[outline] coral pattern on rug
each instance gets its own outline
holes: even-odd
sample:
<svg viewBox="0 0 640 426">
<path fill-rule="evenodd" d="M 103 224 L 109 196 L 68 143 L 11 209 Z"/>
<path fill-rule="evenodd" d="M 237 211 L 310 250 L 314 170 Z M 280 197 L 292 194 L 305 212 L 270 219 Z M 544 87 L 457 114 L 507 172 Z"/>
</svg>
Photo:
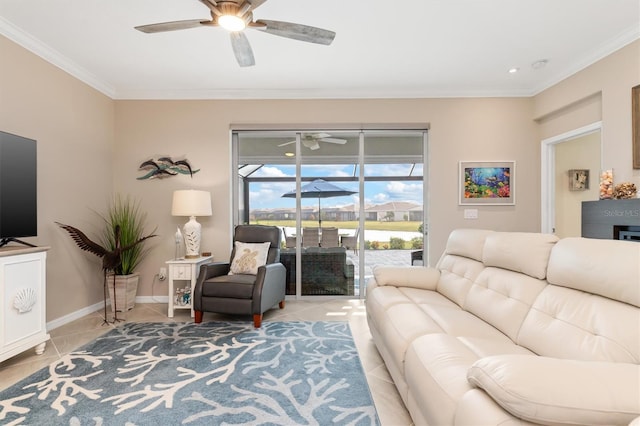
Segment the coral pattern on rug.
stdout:
<svg viewBox="0 0 640 426">
<path fill-rule="evenodd" d="M 127 425 L 212 424 L 245 425 L 379 425 L 378 419 L 348 324 L 343 322 L 265 322 L 259 330 L 243 323 L 227 322 L 200 323 L 128 323 L 119 327 L 0 393 L 0 424 Z"/>
</svg>

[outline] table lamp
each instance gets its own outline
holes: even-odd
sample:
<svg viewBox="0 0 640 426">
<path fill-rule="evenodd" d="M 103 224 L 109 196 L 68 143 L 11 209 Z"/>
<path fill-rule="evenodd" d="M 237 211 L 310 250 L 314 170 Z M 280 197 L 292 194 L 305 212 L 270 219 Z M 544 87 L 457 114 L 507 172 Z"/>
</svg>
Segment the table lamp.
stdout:
<svg viewBox="0 0 640 426">
<path fill-rule="evenodd" d="M 212 216 L 211 199 L 210 192 L 198 190 L 177 190 L 173 192 L 172 213 L 173 216 L 187 216 L 191 219 L 183 226 L 183 231 L 185 243 L 185 258 L 196 258 L 200 257 L 201 226 L 196 220 L 196 216 Z"/>
</svg>

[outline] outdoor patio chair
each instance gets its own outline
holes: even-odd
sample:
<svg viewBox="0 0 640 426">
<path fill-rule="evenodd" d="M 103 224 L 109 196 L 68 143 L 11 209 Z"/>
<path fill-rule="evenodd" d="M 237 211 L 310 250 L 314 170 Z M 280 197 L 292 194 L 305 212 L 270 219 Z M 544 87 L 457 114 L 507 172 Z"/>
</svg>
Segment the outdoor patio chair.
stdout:
<svg viewBox="0 0 640 426">
<path fill-rule="evenodd" d="M 357 254 L 358 250 L 358 242 L 359 228 L 356 228 L 355 233 L 353 236 L 342 236 L 341 239 L 341 246 L 345 248 L 345 249 L 349 249 L 353 250 L 353 252 Z"/>
<path fill-rule="evenodd" d="M 282 309 L 285 303 L 286 279 L 286 268 L 280 261 L 280 249 L 281 237 L 280 228 L 273 226 L 249 225 L 238 225 L 235 229 L 233 241 L 234 245 L 229 262 L 215 262 L 202 265 L 196 283 L 193 296 L 195 323 L 202 322 L 204 312 L 244 315 L 252 315 L 254 327 L 260 328 L 264 312 L 277 305 Z"/>
<path fill-rule="evenodd" d="M 320 246 L 324 248 L 340 247 L 339 241 L 338 228 L 332 227 L 322 227 L 321 241 Z"/>
<path fill-rule="evenodd" d="M 318 228 L 314 227 L 303 228 L 302 243 L 302 247 L 319 247 L 319 232 Z"/>
<path fill-rule="evenodd" d="M 296 237 L 294 236 L 289 236 L 286 234 L 286 230 L 283 226 L 282 231 L 283 229 L 283 234 L 285 238 L 285 247 L 288 248 L 295 248 L 296 244 Z"/>
</svg>

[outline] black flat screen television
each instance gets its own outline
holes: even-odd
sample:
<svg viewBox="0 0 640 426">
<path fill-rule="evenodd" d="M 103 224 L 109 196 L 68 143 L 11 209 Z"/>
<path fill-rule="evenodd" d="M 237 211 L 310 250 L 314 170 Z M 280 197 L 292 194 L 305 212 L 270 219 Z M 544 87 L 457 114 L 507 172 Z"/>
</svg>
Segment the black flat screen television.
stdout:
<svg viewBox="0 0 640 426">
<path fill-rule="evenodd" d="M 30 246 L 34 245 L 19 240 L 18 237 L 32 237 L 37 235 L 37 160 L 36 141 L 0 131 L 0 247 L 12 241 L 18 242 Z"/>
</svg>

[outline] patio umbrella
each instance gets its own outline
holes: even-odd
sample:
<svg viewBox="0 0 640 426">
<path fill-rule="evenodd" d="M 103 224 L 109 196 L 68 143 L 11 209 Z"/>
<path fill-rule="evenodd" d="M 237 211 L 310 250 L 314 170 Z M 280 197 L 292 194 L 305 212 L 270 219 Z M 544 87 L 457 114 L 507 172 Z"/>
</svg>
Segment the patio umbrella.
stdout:
<svg viewBox="0 0 640 426">
<path fill-rule="evenodd" d="M 344 189 L 322 179 L 317 179 L 302 186 L 301 187 L 301 198 L 318 198 L 318 209 L 319 227 L 321 227 L 322 220 L 321 219 L 321 199 L 335 197 L 351 195 L 357 192 Z M 292 198 L 296 198 L 296 190 L 292 190 L 282 195 L 282 197 Z"/>
</svg>

